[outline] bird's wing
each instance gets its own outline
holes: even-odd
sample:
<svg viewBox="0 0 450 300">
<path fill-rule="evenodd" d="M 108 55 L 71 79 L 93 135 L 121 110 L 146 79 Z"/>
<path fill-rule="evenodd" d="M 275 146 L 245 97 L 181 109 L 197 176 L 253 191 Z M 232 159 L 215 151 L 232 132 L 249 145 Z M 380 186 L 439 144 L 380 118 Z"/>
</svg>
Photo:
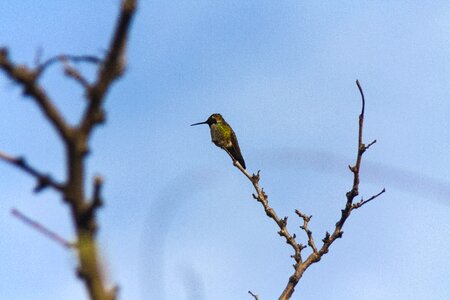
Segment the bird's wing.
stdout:
<svg viewBox="0 0 450 300">
<path fill-rule="evenodd" d="M 232 146 L 227 149 L 236 160 L 241 164 L 244 169 L 246 168 L 245 162 L 242 156 L 237 139 L 235 134 L 234 131 L 231 131 L 231 138 Z"/>
</svg>

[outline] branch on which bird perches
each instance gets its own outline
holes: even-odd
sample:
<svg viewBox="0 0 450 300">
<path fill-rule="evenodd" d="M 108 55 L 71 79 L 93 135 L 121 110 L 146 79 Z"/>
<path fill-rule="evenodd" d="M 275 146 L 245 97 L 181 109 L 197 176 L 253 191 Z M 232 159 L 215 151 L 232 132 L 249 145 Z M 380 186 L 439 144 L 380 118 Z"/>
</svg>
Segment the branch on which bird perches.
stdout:
<svg viewBox="0 0 450 300">
<path fill-rule="evenodd" d="M 297 243 L 295 234 L 292 234 L 288 231 L 287 226 L 288 217 L 279 218 L 274 209 L 269 206 L 268 197 L 263 188 L 259 187 L 260 173 L 259 169 L 256 174 L 250 175 L 246 169 L 244 169 L 242 165 L 227 151 L 227 152 L 232 159 L 234 166 L 238 168 L 250 181 L 254 188 L 256 193 L 252 195 L 254 199 L 262 205 L 267 216 L 273 220 L 279 228 L 278 235 L 284 238 L 286 243 L 293 249 L 294 253 L 291 257 L 295 260 L 294 268 L 297 270 L 302 265 L 302 261 L 301 252 L 306 246 L 302 245 L 301 243 Z M 256 297 L 252 294 L 256 299 Z"/>
</svg>

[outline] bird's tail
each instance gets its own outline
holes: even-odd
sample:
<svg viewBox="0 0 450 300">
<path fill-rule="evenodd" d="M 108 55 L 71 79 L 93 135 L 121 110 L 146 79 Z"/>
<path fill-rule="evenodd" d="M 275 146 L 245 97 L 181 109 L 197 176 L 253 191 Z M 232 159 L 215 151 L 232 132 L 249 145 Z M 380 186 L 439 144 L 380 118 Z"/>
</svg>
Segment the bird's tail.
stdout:
<svg viewBox="0 0 450 300">
<path fill-rule="evenodd" d="M 239 149 L 236 149 L 235 147 L 231 147 L 227 149 L 231 155 L 232 155 L 234 159 L 238 161 L 245 170 L 246 168 L 245 162 L 241 154 Z"/>
</svg>

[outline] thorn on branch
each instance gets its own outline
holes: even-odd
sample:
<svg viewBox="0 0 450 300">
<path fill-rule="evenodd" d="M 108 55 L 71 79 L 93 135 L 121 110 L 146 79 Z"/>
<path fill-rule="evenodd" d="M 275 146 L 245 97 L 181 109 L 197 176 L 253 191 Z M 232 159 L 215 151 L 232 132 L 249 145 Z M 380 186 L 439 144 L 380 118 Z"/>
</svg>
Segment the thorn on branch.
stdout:
<svg viewBox="0 0 450 300">
<path fill-rule="evenodd" d="M 93 192 L 92 205 L 93 209 L 96 209 L 102 206 L 103 205 L 103 201 L 101 195 L 101 191 L 103 184 L 104 181 L 102 177 L 100 176 L 95 176 L 94 179 L 94 187 Z"/>
<path fill-rule="evenodd" d="M 252 180 L 254 183 L 258 183 L 260 179 L 260 170 L 258 170 L 257 173 L 252 175 Z"/>
<path fill-rule="evenodd" d="M 322 239 L 323 243 L 328 243 L 330 240 L 330 233 L 327 231 L 324 238 Z"/>
<path fill-rule="evenodd" d="M 368 149 L 374 144 L 378 141 L 376 139 L 374 140 L 366 146 L 364 147 L 364 151 Z"/>
</svg>

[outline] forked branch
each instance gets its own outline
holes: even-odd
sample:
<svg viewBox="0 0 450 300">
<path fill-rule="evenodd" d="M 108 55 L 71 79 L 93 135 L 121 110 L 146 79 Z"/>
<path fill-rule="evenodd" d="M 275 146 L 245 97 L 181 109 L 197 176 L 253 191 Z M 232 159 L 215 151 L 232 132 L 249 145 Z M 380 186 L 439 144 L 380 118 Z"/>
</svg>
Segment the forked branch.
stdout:
<svg viewBox="0 0 450 300">
<path fill-rule="evenodd" d="M 36 192 L 49 186 L 61 193 L 64 200 L 70 208 L 72 220 L 77 237 L 76 247 L 78 256 L 78 264 L 77 273 L 84 283 L 91 300 L 115 300 L 117 296 L 117 288 L 109 286 L 104 277 L 96 242 L 97 225 L 95 212 L 102 206 L 103 200 L 101 194 L 103 181 L 99 176 L 94 179 L 93 195 L 90 199 L 85 194 L 84 180 L 85 176 L 85 163 L 86 155 L 89 151 L 89 142 L 93 128 L 104 121 L 103 105 L 105 97 L 113 82 L 122 74 L 125 67 L 125 51 L 128 34 L 137 4 L 137 0 L 123 0 L 114 32 L 106 56 L 102 59 L 91 56 L 60 55 L 52 58 L 39 65 L 39 59 L 35 69 L 13 63 L 10 59 L 6 48 L 0 48 L 0 68 L 6 73 L 8 77 L 22 87 L 26 95 L 30 96 L 42 111 L 48 122 L 52 124 L 58 133 L 65 146 L 67 177 L 64 183 L 57 182 L 49 175 L 44 174 L 32 167 L 22 158 L 15 158 L 0 151 L 0 159 L 26 172 L 37 180 Z M 66 75 L 75 80 L 84 88 L 87 101 L 86 108 L 79 124 L 71 126 L 67 123 L 44 88 L 39 84 L 38 79 L 47 68 L 58 62 L 63 64 Z M 98 65 L 97 76 L 93 84 L 89 83 L 71 63 L 86 62 Z M 55 234 L 34 221 L 15 211 L 14 214 L 22 220 L 55 240 L 62 240 Z"/>
<path fill-rule="evenodd" d="M 308 226 L 312 216 L 307 215 L 298 210 L 295 211 L 298 217 L 302 219 L 303 223 L 300 227 L 306 234 L 308 242 L 307 243 L 310 248 L 312 253 L 303 261 L 301 251 L 308 246 L 296 242 L 296 234 L 291 234 L 286 230 L 287 217 L 280 219 L 272 208 L 268 204 L 267 195 L 259 185 L 260 173 L 251 175 L 228 153 L 232 159 L 234 164 L 251 182 L 256 192 L 253 196 L 256 200 L 262 204 L 266 214 L 270 218 L 276 223 L 279 229 L 279 235 L 285 238 L 286 242 L 293 248 L 294 252 L 292 256 L 295 261 L 294 267 L 295 271 L 290 277 L 288 282 L 279 299 L 280 300 L 286 300 L 291 298 L 297 284 L 308 267 L 321 260 L 322 256 L 328 252 L 330 247 L 336 239 L 341 238 L 343 234 L 342 228 L 353 210 L 362 206 L 375 199 L 386 191 L 385 189 L 368 199 L 353 203 L 355 197 L 359 194 L 360 172 L 362 157 L 366 150 L 376 143 L 376 139 L 367 145 L 363 144 L 363 132 L 365 105 L 365 97 L 358 79 L 356 83 L 362 98 L 361 112 L 359 116 L 358 145 L 356 160 L 355 164 L 348 167 L 353 174 L 353 182 L 351 190 L 346 195 L 346 202 L 345 206 L 341 211 L 341 217 L 337 222 L 332 233 L 326 232 L 325 236 L 322 240 L 323 243 L 321 247 L 317 247 L 312 232 Z M 249 292 L 254 298 L 258 297 Z"/>
<path fill-rule="evenodd" d="M 29 68 L 23 65 L 14 64 L 10 59 L 6 48 L 0 48 L 0 68 L 5 72 L 8 77 L 22 87 L 24 95 L 30 96 L 42 111 L 47 119 L 53 126 L 63 140 L 68 141 L 70 134 L 70 128 L 42 86 L 37 82 L 38 74 L 35 70 Z"/>
</svg>

